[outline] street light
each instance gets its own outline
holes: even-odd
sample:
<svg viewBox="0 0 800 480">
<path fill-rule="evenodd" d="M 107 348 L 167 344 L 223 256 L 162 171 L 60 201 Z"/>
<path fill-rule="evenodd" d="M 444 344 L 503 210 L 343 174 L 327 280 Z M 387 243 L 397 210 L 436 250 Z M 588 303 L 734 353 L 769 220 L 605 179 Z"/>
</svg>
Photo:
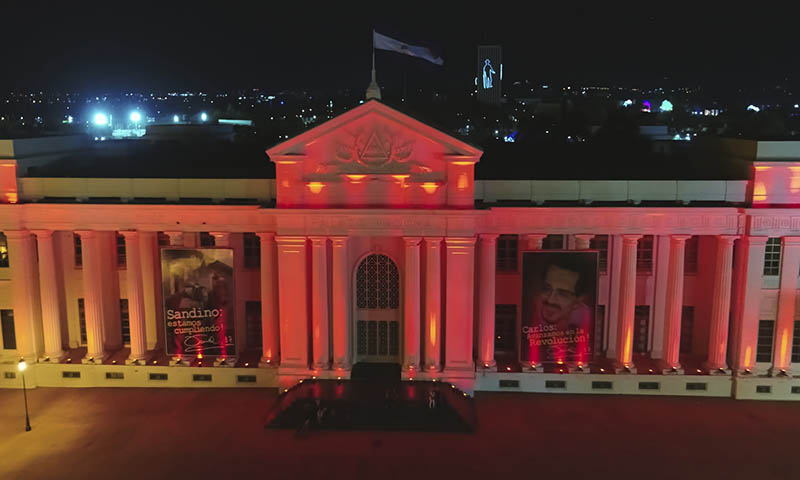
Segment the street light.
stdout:
<svg viewBox="0 0 800 480">
<path fill-rule="evenodd" d="M 100 126 L 104 126 L 108 125 L 109 121 L 108 117 L 105 114 L 101 113 L 97 113 L 94 117 L 94 121 L 95 125 Z"/>
<path fill-rule="evenodd" d="M 132 111 L 130 115 L 130 120 L 135 124 L 139 124 L 141 120 L 141 114 L 137 111 Z"/>
<path fill-rule="evenodd" d="M 179 123 L 180 120 L 178 115 L 174 115 L 173 118 L 173 123 Z"/>
<path fill-rule="evenodd" d="M 202 112 L 200 116 L 201 121 L 203 122 L 207 121 L 208 117 L 208 115 L 204 112 Z"/>
<path fill-rule="evenodd" d="M 21 372 L 22 376 L 23 390 L 25 407 L 26 417 L 26 426 L 25 431 L 31 431 L 31 427 L 30 425 L 28 409 L 26 388 L 25 377 L 24 372 L 27 367 L 27 363 L 25 362 L 24 358 L 21 358 L 18 364 L 18 370 Z"/>
</svg>

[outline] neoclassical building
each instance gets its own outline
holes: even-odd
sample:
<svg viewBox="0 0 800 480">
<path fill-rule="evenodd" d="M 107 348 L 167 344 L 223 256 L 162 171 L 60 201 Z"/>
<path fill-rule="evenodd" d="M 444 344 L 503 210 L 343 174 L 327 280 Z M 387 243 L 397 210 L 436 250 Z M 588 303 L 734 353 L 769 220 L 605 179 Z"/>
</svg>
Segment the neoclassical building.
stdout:
<svg viewBox="0 0 800 480">
<path fill-rule="evenodd" d="M 800 360 L 797 295 L 800 272 L 800 143 L 718 140 L 716 153 L 747 166 L 747 176 L 714 180 L 541 180 L 525 165 L 501 179 L 477 178 L 474 171 L 484 152 L 373 99 L 335 118 L 267 150 L 263 161 L 275 164 L 275 178 L 102 178 L 42 175 L 59 146 L 48 144 L 43 152 L 14 140 L 0 142 L 0 227 L 5 245 L 0 247 L 1 387 L 20 387 L 16 364 L 21 356 L 28 361 L 27 381 L 29 386 L 258 386 L 286 388 L 307 377 L 347 379 L 356 363 L 399 364 L 403 380 L 434 379 L 454 383 L 464 390 L 733 396 L 737 398 L 800 399 L 800 381 L 791 376 Z M 203 288 L 164 281 L 162 250 L 227 248 L 233 251 L 230 323 L 236 354 L 223 356 L 171 353 L 165 310 L 174 308 L 164 293 L 187 299 Z M 595 252 L 597 268 L 589 301 L 580 307 L 593 318 L 582 334 L 591 356 L 532 358 L 526 346 L 533 294 L 526 286 L 525 259 L 543 252 Z M 547 276 L 540 290 L 565 297 L 580 294 L 551 285 Z"/>
</svg>

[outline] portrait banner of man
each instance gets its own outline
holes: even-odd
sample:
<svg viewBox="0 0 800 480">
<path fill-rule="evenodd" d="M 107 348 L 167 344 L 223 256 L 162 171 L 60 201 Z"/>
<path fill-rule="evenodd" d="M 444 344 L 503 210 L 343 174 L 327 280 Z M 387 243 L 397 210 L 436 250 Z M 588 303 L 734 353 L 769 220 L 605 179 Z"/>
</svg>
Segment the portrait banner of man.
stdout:
<svg viewBox="0 0 800 480">
<path fill-rule="evenodd" d="M 593 359 L 592 339 L 598 280 L 598 251 L 535 251 L 523 253 L 522 311 L 520 345 L 520 361 L 524 364 L 573 363 L 585 365 Z"/>
<path fill-rule="evenodd" d="M 162 283 L 166 334 L 166 354 L 195 357 L 235 356 L 234 311 L 233 250 L 229 248 L 166 248 L 161 250 Z"/>
</svg>

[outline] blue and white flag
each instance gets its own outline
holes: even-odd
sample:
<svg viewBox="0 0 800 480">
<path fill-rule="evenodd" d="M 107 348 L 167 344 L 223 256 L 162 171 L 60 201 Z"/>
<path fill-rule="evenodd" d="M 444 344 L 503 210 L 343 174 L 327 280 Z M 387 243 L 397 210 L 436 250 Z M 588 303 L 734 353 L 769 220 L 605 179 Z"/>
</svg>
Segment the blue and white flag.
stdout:
<svg viewBox="0 0 800 480">
<path fill-rule="evenodd" d="M 442 58 L 434 55 L 431 50 L 425 47 L 411 45 L 386 36 L 373 31 L 373 44 L 374 48 L 392 51 L 427 60 L 438 65 L 443 65 L 444 61 Z"/>
</svg>

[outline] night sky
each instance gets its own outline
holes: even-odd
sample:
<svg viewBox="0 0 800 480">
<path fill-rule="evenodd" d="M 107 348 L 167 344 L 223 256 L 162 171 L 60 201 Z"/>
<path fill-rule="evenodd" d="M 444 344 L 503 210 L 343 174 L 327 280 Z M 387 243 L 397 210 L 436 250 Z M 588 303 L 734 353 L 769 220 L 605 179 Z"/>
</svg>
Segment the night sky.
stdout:
<svg viewBox="0 0 800 480">
<path fill-rule="evenodd" d="M 558 7 L 542 2 L 526 2 L 501 10 L 499 6 L 517 2 L 484 2 L 483 6 L 469 2 L 453 2 L 449 8 L 423 3 L 377 1 L 357 7 L 318 7 L 315 2 L 294 1 L 297 7 L 276 7 L 276 2 L 213 2 L 214 8 L 199 7 L 203 2 L 184 3 L 163 1 L 159 3 L 112 1 L 88 7 L 81 2 L 23 2 L 3 7 L 0 90 L 144 91 L 148 89 L 201 89 L 210 91 L 237 88 L 333 90 L 341 88 L 364 89 L 369 80 L 371 29 L 435 49 L 446 59 L 443 67 L 388 52 L 377 52 L 378 81 L 386 88 L 400 85 L 404 71 L 411 85 L 456 89 L 469 89 L 476 63 L 476 44 L 502 44 L 506 82 L 527 79 L 537 82 L 594 82 L 619 85 L 693 85 L 702 83 L 771 85 L 788 77 L 792 84 L 800 67 L 800 52 L 793 11 L 753 11 L 725 2 L 725 11 L 695 5 L 658 2 L 661 8 Z"/>
</svg>

